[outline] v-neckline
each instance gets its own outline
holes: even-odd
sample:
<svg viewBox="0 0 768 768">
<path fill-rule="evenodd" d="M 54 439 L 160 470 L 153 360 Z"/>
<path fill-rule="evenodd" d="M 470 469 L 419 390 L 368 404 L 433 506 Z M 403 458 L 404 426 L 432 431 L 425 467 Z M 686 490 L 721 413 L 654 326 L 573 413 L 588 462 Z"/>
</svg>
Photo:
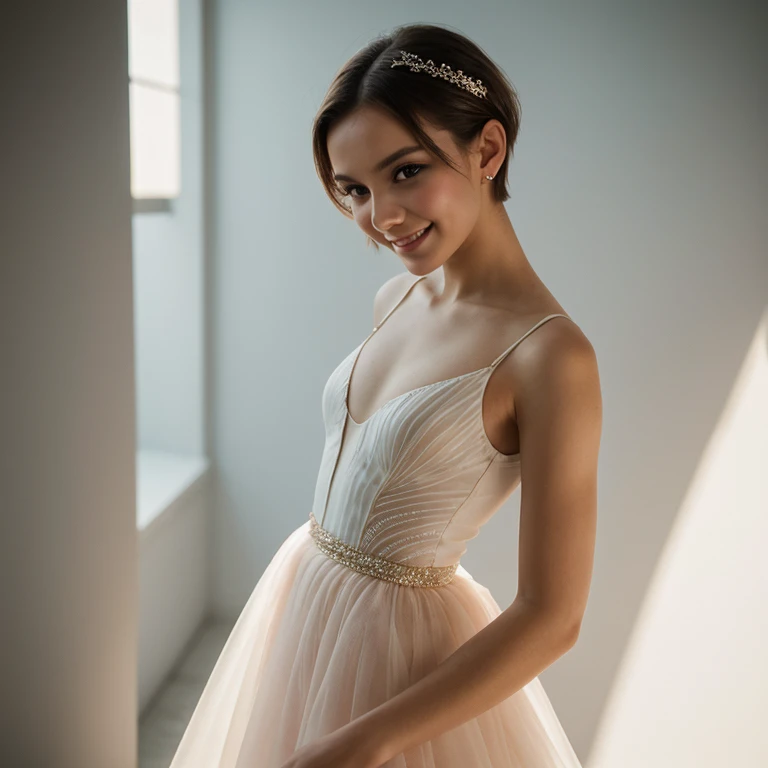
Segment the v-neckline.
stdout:
<svg viewBox="0 0 768 768">
<path fill-rule="evenodd" d="M 524 339 L 537 328 L 552 317 L 560 316 L 569 317 L 559 313 L 552 313 L 541 319 L 536 323 L 495 359 L 491 364 L 451 377 L 428 383 L 411 389 L 391 398 L 373 411 L 366 419 L 358 422 L 352 415 L 349 408 L 349 396 L 352 376 L 363 348 L 377 330 L 379 330 L 393 312 L 405 299 L 410 293 L 412 288 L 428 276 L 424 275 L 420 277 L 411 284 L 401 297 L 352 353 L 353 358 L 346 376 L 344 391 L 344 409 L 346 418 L 358 427 L 365 427 L 371 420 L 390 406 L 399 401 L 424 390 L 441 385 L 456 382 L 473 376 L 492 371 L 501 360 Z"/>
<path fill-rule="evenodd" d="M 458 381 L 462 379 L 488 371 L 492 369 L 492 365 L 487 366 L 455 376 L 422 385 L 409 390 L 393 397 L 388 400 L 370 414 L 366 419 L 358 422 L 352 415 L 349 409 L 349 394 L 352 372 L 356 366 L 357 360 L 362 349 L 365 344 L 370 338 L 370 334 L 358 347 L 355 351 L 354 358 L 347 376 L 344 398 L 345 413 L 352 423 L 359 427 L 364 426 L 387 407 L 402 399 L 419 392 L 442 384 L 446 384 Z"/>
<path fill-rule="evenodd" d="M 424 275 L 420 277 L 411 284 L 402 296 L 353 352 L 353 358 L 347 374 L 344 392 L 344 402 L 345 414 L 350 421 L 358 427 L 362 427 L 369 423 L 372 419 L 391 405 L 407 397 L 432 387 L 457 381 L 491 370 L 495 363 L 462 374 L 419 386 L 402 393 L 391 398 L 377 408 L 363 421 L 357 421 L 352 415 L 349 408 L 349 394 L 352 375 L 362 350 L 373 335 L 386 321 L 393 312 L 405 299 L 410 293 L 413 287 L 428 276 Z"/>
</svg>

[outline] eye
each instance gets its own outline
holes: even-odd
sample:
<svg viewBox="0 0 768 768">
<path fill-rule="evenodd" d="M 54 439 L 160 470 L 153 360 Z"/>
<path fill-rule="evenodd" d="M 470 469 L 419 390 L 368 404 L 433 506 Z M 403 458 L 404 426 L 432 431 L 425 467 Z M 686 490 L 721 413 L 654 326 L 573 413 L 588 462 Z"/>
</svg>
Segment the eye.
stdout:
<svg viewBox="0 0 768 768">
<path fill-rule="evenodd" d="M 427 165 L 423 164 L 410 163 L 399 167 L 395 171 L 393 175 L 396 178 L 401 172 L 405 172 L 407 177 L 403 182 L 417 175 Z M 360 185 L 350 185 L 344 188 L 343 187 L 343 192 L 354 199 L 359 199 L 362 195 L 353 194 L 353 190 L 360 189 L 365 190 L 366 188 Z"/>
<path fill-rule="evenodd" d="M 411 178 L 416 175 L 418 175 L 418 173 L 424 166 L 423 164 L 419 164 L 411 163 L 402 166 L 395 171 L 395 177 L 402 171 L 411 170 L 416 170 L 413 174 L 406 178 Z"/>
</svg>

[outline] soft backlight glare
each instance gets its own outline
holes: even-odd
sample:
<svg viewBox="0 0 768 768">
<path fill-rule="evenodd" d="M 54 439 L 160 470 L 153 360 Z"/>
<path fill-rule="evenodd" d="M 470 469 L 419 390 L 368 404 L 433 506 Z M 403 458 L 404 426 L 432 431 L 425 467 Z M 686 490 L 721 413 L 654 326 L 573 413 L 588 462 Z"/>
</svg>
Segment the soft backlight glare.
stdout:
<svg viewBox="0 0 768 768">
<path fill-rule="evenodd" d="M 768 485 L 766 481 L 768 445 L 768 311 L 760 323 L 728 401 L 671 530 L 606 707 L 589 761 L 589 768 L 689 768 L 755 767 L 768 765 L 768 732 L 764 723 L 768 705 L 768 570 L 765 565 L 768 534 Z"/>
<path fill-rule="evenodd" d="M 177 0 L 128 0 L 129 37 L 131 192 L 134 199 L 161 198 L 176 198 L 180 192 L 180 178 L 181 154 L 180 139 L 179 52 L 178 5 Z"/>
<path fill-rule="evenodd" d="M 177 0 L 129 0 L 128 5 L 129 37 L 129 74 L 131 79 L 154 82 L 175 88 L 179 87 L 179 56 L 178 7 Z"/>
<path fill-rule="evenodd" d="M 179 97 L 176 93 L 160 91 L 147 86 L 130 83 L 131 140 L 131 185 L 133 198 L 169 198 L 178 196 L 180 190 L 179 123 Z"/>
</svg>

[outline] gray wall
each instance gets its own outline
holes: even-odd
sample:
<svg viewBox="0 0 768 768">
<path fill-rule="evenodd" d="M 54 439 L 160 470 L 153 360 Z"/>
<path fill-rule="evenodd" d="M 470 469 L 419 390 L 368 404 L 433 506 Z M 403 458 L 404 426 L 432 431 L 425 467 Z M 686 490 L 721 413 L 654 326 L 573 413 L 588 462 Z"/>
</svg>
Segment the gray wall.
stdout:
<svg viewBox="0 0 768 768">
<path fill-rule="evenodd" d="M 366 248 L 362 233 L 333 209 L 314 174 L 310 145 L 311 120 L 336 69 L 376 33 L 411 20 L 449 24 L 473 38 L 499 62 L 519 89 L 523 110 L 522 132 L 510 174 L 508 210 L 533 266 L 593 342 L 600 360 L 605 416 L 600 471 L 599 532 L 592 594 L 578 646 L 542 674 L 542 680 L 581 759 L 585 758 L 652 570 L 766 303 L 766 114 L 762 18 L 750 3 L 497 3 L 372 3 L 362 11 L 345 3 L 265 3 L 212 0 L 208 22 L 215 53 L 209 72 L 215 116 L 211 163 L 212 347 L 211 451 L 218 463 L 212 592 L 218 614 L 235 618 L 272 555 L 289 532 L 307 520 L 323 441 L 319 396 L 329 372 L 371 329 L 373 293 L 386 278 L 404 269 L 395 255 Z M 462 563 L 506 607 L 515 595 L 518 493 L 471 543 Z"/>
<path fill-rule="evenodd" d="M 0 763 L 4 766 L 55 766 L 59 768 L 128 768 L 136 764 L 136 664 L 137 582 L 135 488 L 135 421 L 126 9 L 123 2 L 13 3 L 0 24 L 0 175 L 0 431 L 3 443 L 0 459 L 0 616 Z"/>
</svg>

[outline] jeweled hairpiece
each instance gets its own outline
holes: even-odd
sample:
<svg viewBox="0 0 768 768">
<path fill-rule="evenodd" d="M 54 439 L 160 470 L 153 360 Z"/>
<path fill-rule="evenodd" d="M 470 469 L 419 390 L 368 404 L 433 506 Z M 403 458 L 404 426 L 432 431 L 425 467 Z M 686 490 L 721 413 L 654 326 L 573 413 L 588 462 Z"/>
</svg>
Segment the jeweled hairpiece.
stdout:
<svg viewBox="0 0 768 768">
<path fill-rule="evenodd" d="M 481 98 L 487 97 L 487 88 L 483 86 L 481 80 L 475 80 L 463 74 L 462 70 L 454 72 L 449 65 L 442 63 L 438 69 L 430 58 L 425 62 L 415 54 L 401 50 L 402 59 L 396 59 L 392 61 L 391 68 L 401 65 L 408 66 L 410 70 L 415 72 L 424 71 L 435 77 L 439 76 L 451 82 Z"/>
</svg>

